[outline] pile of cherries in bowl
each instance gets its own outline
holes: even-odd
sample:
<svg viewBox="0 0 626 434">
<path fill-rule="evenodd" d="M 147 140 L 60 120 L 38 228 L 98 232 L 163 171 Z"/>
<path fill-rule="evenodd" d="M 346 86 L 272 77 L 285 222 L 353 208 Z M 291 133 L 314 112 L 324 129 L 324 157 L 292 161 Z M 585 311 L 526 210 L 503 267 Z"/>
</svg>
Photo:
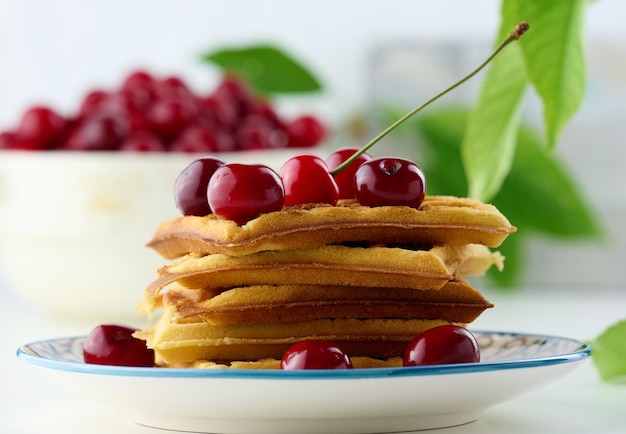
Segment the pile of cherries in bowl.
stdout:
<svg viewBox="0 0 626 434">
<path fill-rule="evenodd" d="M 87 93 L 75 113 L 64 115 L 50 107 L 42 105 L 33 106 L 24 112 L 14 128 L 0 133 L 0 149 L 43 151 L 112 151 L 210 153 L 272 149 L 311 147 L 321 143 L 326 134 L 326 127 L 317 116 L 305 114 L 289 119 L 278 114 L 270 101 L 254 93 L 244 81 L 232 75 L 224 75 L 217 87 L 206 94 L 194 91 L 180 76 L 158 77 L 146 71 L 139 70 L 128 74 L 117 88 L 112 90 L 96 89 Z"/>
</svg>

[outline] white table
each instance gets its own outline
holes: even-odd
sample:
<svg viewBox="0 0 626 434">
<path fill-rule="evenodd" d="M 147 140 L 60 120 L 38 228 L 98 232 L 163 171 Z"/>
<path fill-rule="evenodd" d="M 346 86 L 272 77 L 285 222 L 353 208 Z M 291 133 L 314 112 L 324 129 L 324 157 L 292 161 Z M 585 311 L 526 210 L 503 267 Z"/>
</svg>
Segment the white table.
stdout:
<svg viewBox="0 0 626 434">
<path fill-rule="evenodd" d="M 77 323 L 48 316 L 15 297 L 0 280 L 0 318 L 2 330 L 0 336 L 0 394 L 1 402 L 0 433 L 22 434 L 27 433 L 134 434 L 163 433 L 164 431 L 136 425 L 123 414 L 95 402 L 88 401 L 56 387 L 17 359 L 15 352 L 20 344 L 48 338 L 86 334 L 95 324 Z M 626 433 L 626 384 L 607 384 L 601 382 L 589 359 L 570 374 L 543 388 L 491 409 L 477 421 L 463 426 L 432 431 L 438 434 L 543 433 L 587 433 L 601 434 Z M 535 288 L 531 290 L 518 290 L 511 293 L 482 291 L 497 307 L 486 312 L 474 323 L 473 328 L 484 330 L 524 332 L 555 335 L 586 340 L 591 339 L 620 318 L 626 318 L 626 288 L 587 289 L 583 288 Z"/>
</svg>

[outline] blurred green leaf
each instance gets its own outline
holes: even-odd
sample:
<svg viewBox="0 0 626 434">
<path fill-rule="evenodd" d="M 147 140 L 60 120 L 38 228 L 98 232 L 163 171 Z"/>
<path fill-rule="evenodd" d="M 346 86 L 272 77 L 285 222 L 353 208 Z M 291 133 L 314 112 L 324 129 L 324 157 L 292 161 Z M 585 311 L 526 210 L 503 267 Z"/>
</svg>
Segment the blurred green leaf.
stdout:
<svg viewBox="0 0 626 434">
<path fill-rule="evenodd" d="M 427 145 L 424 150 L 424 161 L 420 163 L 427 179 L 427 191 L 429 195 L 452 195 L 461 197 L 466 194 L 467 188 L 462 161 L 459 151 L 459 142 L 464 130 L 467 116 L 467 109 L 449 109 L 444 112 L 431 112 L 420 117 L 417 126 L 420 135 Z"/>
<path fill-rule="evenodd" d="M 583 52 L 582 21 L 586 0 L 504 0 L 510 7 L 506 8 L 506 21 L 524 20 L 531 23 L 531 31 L 519 41 L 524 56 L 529 78 L 543 101 L 547 145 L 550 150 L 555 146 L 562 131 L 570 119 L 579 108 L 584 98 L 585 88 L 585 61 Z"/>
<path fill-rule="evenodd" d="M 591 342 L 592 354 L 592 360 L 601 378 L 606 381 L 614 379 L 622 378 L 626 379 L 626 320 L 622 320 L 608 328 L 599 336 Z"/>
<path fill-rule="evenodd" d="M 514 164 L 498 195 L 493 199 L 502 212 L 524 230 L 531 230 L 547 235 L 563 238 L 597 237 L 602 233 L 593 211 L 582 195 L 574 177 L 570 176 L 555 154 L 549 152 L 542 144 L 536 134 L 523 127 L 519 134 Z"/>
<path fill-rule="evenodd" d="M 490 268 L 487 273 L 488 278 L 499 288 L 508 289 L 516 288 L 522 277 L 527 260 L 527 255 L 524 247 L 525 241 L 529 238 L 522 235 L 519 231 L 505 240 L 497 249 L 505 257 L 504 266 L 504 270 L 500 271 L 494 267 Z"/>
<path fill-rule="evenodd" d="M 499 190 L 511 167 L 515 149 L 517 132 L 520 121 L 520 110 L 527 85 L 527 78 L 522 54 L 518 43 L 512 43 L 494 59 L 483 81 L 476 104 L 470 116 L 460 149 L 468 183 L 468 196 L 484 201 L 490 201 Z M 503 5 L 503 17 L 499 40 L 503 39 L 518 23 L 510 19 L 505 11 L 508 5 L 506 1 Z"/>
<path fill-rule="evenodd" d="M 259 45 L 250 47 L 223 49 L 205 54 L 201 57 L 204 61 L 214 63 L 228 73 L 233 73 L 243 77 L 257 92 L 268 95 L 280 93 L 298 93 L 319 91 L 322 87 L 317 78 L 300 63 L 279 49 L 269 45 Z"/>
<path fill-rule="evenodd" d="M 527 127 L 521 127 L 516 139 L 518 144 L 510 173 L 503 183 L 499 193 L 491 200 L 519 230 L 507 239 L 499 249 L 506 257 L 504 273 L 490 271 L 489 277 L 501 287 L 511 287 L 519 282 L 526 260 L 524 248 L 526 241 L 534 234 L 563 238 L 597 237 L 603 233 L 593 210 L 582 195 L 576 184 L 576 178 L 571 176 L 555 154 L 545 149 L 537 135 Z M 470 111 L 462 108 L 431 111 L 417 118 L 416 131 L 425 143 L 424 160 L 421 164 L 427 178 L 427 194 L 443 194 L 462 195 L 465 190 L 465 179 L 459 153 L 459 149 Z"/>
</svg>

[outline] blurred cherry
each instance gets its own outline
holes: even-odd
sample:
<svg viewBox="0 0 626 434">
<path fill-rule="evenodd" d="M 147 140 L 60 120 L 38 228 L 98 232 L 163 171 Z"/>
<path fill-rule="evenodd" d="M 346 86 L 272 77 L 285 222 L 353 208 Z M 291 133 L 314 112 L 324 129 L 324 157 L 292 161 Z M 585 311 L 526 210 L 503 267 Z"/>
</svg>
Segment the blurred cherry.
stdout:
<svg viewBox="0 0 626 434">
<path fill-rule="evenodd" d="M 282 128 L 278 127 L 265 117 L 254 115 L 256 116 L 248 116 L 242 120 L 237 129 L 236 133 L 237 137 L 238 149 L 246 151 L 254 150 L 273 149 L 278 149 L 286 147 L 287 143 L 287 136 L 285 132 Z"/>
<path fill-rule="evenodd" d="M 309 148 L 317 145 L 326 137 L 326 131 L 324 125 L 316 117 L 309 115 L 303 115 L 286 124 L 286 129 L 288 137 L 288 143 L 289 147 L 298 147 Z"/>
<path fill-rule="evenodd" d="M 170 146 L 170 151 L 174 152 L 197 153 L 202 153 L 231 152 L 235 150 L 235 143 L 232 137 L 220 128 L 216 127 L 212 128 L 208 126 L 195 124 L 186 128 Z"/>
<path fill-rule="evenodd" d="M 0 149 L 16 149 L 16 147 L 18 143 L 16 134 L 14 132 L 6 131 L 8 132 L 4 132 L 0 133 Z"/>
<path fill-rule="evenodd" d="M 157 136 L 150 132 L 141 130 L 133 132 L 121 142 L 119 149 L 120 151 L 133 152 L 164 152 L 167 150 L 164 144 Z"/>
<path fill-rule="evenodd" d="M 130 126 L 128 121 L 125 117 L 108 115 L 104 115 L 87 119 L 78 125 L 72 132 L 62 147 L 66 150 L 83 151 L 107 151 L 116 150 L 120 147 L 122 140 L 126 138 L 130 131 Z"/>
<path fill-rule="evenodd" d="M 18 141 L 24 143 L 30 143 L 33 150 L 47 150 L 57 147 L 65 132 L 67 123 L 66 119 L 50 108 L 43 106 L 36 106 L 27 110 L 22 117 L 16 132 Z"/>
</svg>

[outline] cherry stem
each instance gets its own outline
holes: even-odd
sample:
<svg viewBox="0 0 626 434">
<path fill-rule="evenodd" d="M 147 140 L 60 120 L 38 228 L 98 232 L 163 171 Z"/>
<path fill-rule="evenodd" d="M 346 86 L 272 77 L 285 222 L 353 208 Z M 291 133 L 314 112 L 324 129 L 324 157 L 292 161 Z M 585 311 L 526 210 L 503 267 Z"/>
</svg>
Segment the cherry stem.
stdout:
<svg viewBox="0 0 626 434">
<path fill-rule="evenodd" d="M 472 78 L 484 68 L 488 64 L 507 46 L 511 43 L 519 39 L 530 27 L 528 23 L 524 22 L 520 22 L 510 34 L 503 40 L 486 60 L 472 72 L 451 86 L 431 98 L 419 106 L 410 111 L 375 137 L 373 139 L 335 169 L 331 171 L 331 175 L 335 176 L 360 156 L 388 134 L 394 129 L 408 119 L 438 99 L 461 85 Z"/>
</svg>

